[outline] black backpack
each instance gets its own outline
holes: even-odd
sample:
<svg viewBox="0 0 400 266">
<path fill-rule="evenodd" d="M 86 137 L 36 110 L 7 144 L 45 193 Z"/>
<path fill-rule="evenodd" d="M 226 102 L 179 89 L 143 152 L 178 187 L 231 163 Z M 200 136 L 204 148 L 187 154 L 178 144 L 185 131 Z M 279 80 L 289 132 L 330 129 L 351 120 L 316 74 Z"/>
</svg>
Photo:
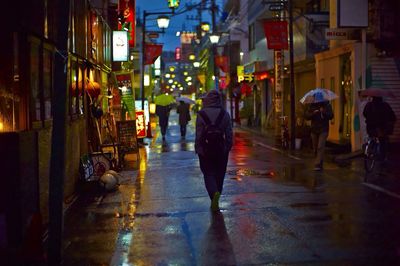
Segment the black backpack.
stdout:
<svg viewBox="0 0 400 266">
<path fill-rule="evenodd" d="M 219 155 L 223 153 L 225 149 L 225 133 L 223 129 L 221 129 L 220 124 L 226 112 L 221 108 L 218 116 L 214 123 L 212 123 L 207 115 L 205 111 L 199 111 L 198 114 L 202 117 L 205 122 L 205 128 L 203 136 L 202 134 L 201 144 L 204 150 L 206 156 L 210 157 L 214 157 Z"/>
</svg>

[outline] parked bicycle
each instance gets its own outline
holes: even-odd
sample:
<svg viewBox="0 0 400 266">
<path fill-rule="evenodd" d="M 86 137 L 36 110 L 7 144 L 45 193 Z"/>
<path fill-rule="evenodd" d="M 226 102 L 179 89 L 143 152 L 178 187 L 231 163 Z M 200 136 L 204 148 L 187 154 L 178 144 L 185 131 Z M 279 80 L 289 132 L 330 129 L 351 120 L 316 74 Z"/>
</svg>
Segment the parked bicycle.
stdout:
<svg viewBox="0 0 400 266">
<path fill-rule="evenodd" d="M 369 137 L 363 146 L 364 156 L 364 166 L 366 173 L 365 178 L 364 176 L 364 181 L 367 182 L 369 174 L 373 173 L 376 169 L 380 171 L 381 169 L 382 168 L 377 169 L 377 163 L 378 164 L 382 164 L 385 158 L 385 155 L 383 151 L 382 143 L 378 137 Z"/>
<path fill-rule="evenodd" d="M 281 144 L 283 149 L 288 149 L 289 147 L 289 137 L 288 120 L 288 116 L 280 116 L 281 122 Z"/>
</svg>

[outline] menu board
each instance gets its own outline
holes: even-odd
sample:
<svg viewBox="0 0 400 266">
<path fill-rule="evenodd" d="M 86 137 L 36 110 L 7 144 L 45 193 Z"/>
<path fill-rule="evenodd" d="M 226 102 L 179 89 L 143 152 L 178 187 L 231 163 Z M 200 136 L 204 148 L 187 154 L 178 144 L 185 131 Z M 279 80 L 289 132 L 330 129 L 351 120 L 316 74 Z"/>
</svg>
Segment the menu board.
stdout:
<svg viewBox="0 0 400 266">
<path fill-rule="evenodd" d="M 117 132 L 118 141 L 123 149 L 127 152 L 137 152 L 138 150 L 137 140 L 136 125 L 136 121 L 134 120 L 128 120 L 126 121 L 118 121 L 116 122 Z"/>
</svg>

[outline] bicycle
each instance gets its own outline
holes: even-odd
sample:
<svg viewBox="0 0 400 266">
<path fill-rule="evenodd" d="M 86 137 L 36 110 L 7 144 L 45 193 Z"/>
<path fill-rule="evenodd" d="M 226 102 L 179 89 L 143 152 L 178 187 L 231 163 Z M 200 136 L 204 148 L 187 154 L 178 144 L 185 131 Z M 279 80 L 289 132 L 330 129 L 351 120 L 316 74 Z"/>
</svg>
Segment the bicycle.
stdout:
<svg viewBox="0 0 400 266">
<path fill-rule="evenodd" d="M 280 116 L 281 121 L 282 119 L 281 128 L 281 144 L 283 149 L 288 149 L 289 147 L 289 135 L 288 122 L 287 120 L 288 116 Z"/>
<path fill-rule="evenodd" d="M 366 173 L 364 180 L 366 183 L 368 180 L 368 176 L 371 172 L 372 174 L 376 168 L 378 163 L 383 163 L 385 158 L 384 149 L 382 146 L 383 144 L 379 137 L 373 136 L 375 137 L 369 137 L 365 143 L 363 144 L 363 148 L 364 166 Z M 381 171 L 383 169 L 381 168 L 377 170 Z"/>
</svg>

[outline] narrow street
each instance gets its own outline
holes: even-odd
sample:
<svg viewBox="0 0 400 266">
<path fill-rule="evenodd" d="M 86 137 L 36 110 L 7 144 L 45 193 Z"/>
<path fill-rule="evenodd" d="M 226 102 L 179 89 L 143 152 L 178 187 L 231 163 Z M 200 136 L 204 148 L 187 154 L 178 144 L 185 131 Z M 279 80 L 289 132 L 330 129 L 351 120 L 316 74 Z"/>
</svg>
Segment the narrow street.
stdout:
<svg viewBox="0 0 400 266">
<path fill-rule="evenodd" d="M 139 169 L 120 172 L 124 177 L 118 191 L 102 194 L 89 192 L 78 200 L 68 211 L 65 218 L 64 265 L 398 265 L 400 253 L 400 219 L 399 199 L 363 185 L 364 172 L 360 161 L 355 160 L 343 167 L 328 161 L 323 172 L 313 172 L 312 156 L 302 153 L 290 155 L 275 148 L 269 140 L 236 127 L 234 146 L 230 154 L 225 184 L 220 203 L 221 213 L 210 212 L 210 204 L 194 149 L 194 118 L 188 128 L 188 134 L 185 140 L 181 140 L 175 111 L 172 110 L 166 142 L 162 143 L 158 130 L 153 130 L 153 139 L 147 140 L 149 144 L 142 149 Z"/>
</svg>

